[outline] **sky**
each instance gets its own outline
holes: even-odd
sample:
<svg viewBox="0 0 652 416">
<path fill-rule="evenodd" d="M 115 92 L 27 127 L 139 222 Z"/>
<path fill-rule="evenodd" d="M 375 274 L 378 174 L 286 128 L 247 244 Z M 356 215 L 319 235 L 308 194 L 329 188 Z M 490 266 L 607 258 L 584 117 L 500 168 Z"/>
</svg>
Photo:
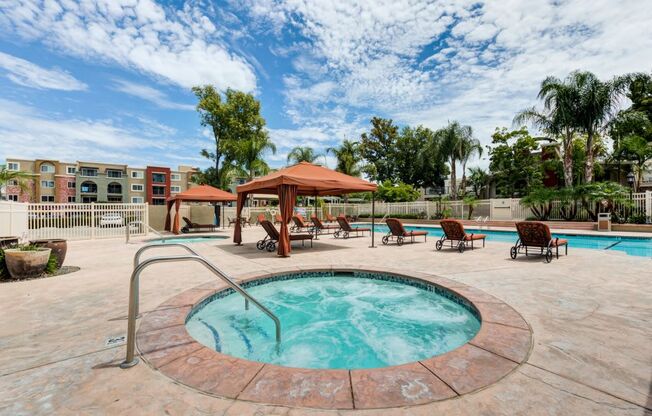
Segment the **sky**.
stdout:
<svg viewBox="0 0 652 416">
<path fill-rule="evenodd" d="M 548 75 L 563 77 L 575 69 L 589 70 L 606 79 L 618 74 L 652 70 L 652 8 L 646 0 L 465 1 L 364 0 L 352 1 L 257 0 L 162 2 L 147 0 L 0 0 L 0 158 L 46 158 L 67 161 L 85 160 L 124 163 L 135 166 L 180 164 L 207 167 L 211 163 L 199 155 L 199 149 L 213 145 L 211 133 L 200 125 L 191 86 L 212 84 L 222 91 L 229 87 L 252 93 L 261 103 L 269 134 L 279 150 L 265 157 L 273 168 L 285 165 L 288 151 L 295 146 L 311 146 L 321 153 L 345 139 L 358 140 L 374 115 L 393 119 L 398 125 L 423 125 L 436 130 L 452 119 L 473 126 L 475 136 L 485 145 L 496 127 L 510 127 L 516 111 L 535 104 L 539 83 Z M 487 165 L 486 156 L 469 164 Z"/>
</svg>

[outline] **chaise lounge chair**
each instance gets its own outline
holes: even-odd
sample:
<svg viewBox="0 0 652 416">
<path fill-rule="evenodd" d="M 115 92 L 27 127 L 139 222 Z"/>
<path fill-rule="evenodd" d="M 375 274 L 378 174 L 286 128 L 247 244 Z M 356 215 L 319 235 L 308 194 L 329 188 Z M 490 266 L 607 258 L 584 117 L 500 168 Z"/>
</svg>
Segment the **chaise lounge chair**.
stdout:
<svg viewBox="0 0 652 416">
<path fill-rule="evenodd" d="M 486 235 L 482 234 L 467 234 L 464 229 L 463 225 L 460 221 L 451 219 L 440 220 L 440 225 L 444 233 L 444 235 L 435 243 L 436 250 L 441 250 L 445 241 L 450 241 L 451 249 L 455 245 L 460 253 L 463 253 L 466 247 L 470 244 L 471 249 L 474 249 L 474 241 L 481 240 L 484 248 L 485 246 Z"/>
<path fill-rule="evenodd" d="M 301 214 L 297 214 L 292 217 L 292 222 L 293 220 L 294 225 L 290 227 L 290 231 L 293 232 L 297 232 L 306 231 L 311 232 L 313 227 L 310 224 L 306 223 L 302 215 Z"/>
<path fill-rule="evenodd" d="M 364 236 L 364 232 L 371 232 L 371 228 L 360 228 L 362 227 L 353 228 L 345 217 L 341 215 L 337 217 L 337 221 L 339 225 L 340 229 L 334 232 L 334 237 L 338 238 L 342 237 L 344 239 L 351 237 L 351 234 L 355 233 L 355 237 L 359 237 Z"/>
<path fill-rule="evenodd" d="M 389 231 L 382 239 L 382 244 L 387 245 L 390 240 L 396 240 L 397 245 L 401 246 L 406 240 L 406 238 L 410 238 L 410 243 L 414 243 L 417 236 L 424 236 L 424 243 L 427 239 L 427 231 L 406 231 L 401 221 L 397 219 L 391 218 L 386 218 L 386 224 L 388 225 Z"/>
<path fill-rule="evenodd" d="M 326 222 L 328 223 L 332 223 L 337 222 L 337 219 L 332 214 L 328 213 L 326 215 Z"/>
<path fill-rule="evenodd" d="M 275 227 L 269 220 L 264 220 L 260 223 L 267 233 L 264 239 L 258 241 L 256 245 L 257 249 L 261 250 L 265 249 L 269 252 L 272 252 L 276 250 L 276 246 L 280 237 L 279 231 Z M 305 240 L 310 240 L 311 248 L 313 245 L 313 235 L 308 233 L 308 234 L 289 234 L 290 242 L 295 241 L 301 241 L 304 246 L 305 244 Z"/>
<path fill-rule="evenodd" d="M 550 263 L 553 257 L 553 249 L 555 249 L 556 258 L 559 259 L 559 246 L 565 246 L 565 256 L 568 252 L 568 240 L 552 237 L 549 226 L 545 223 L 533 221 L 524 221 L 522 222 L 517 222 L 516 226 L 519 237 L 515 245 L 510 250 L 510 255 L 512 259 L 516 259 L 517 255 L 524 252 L 527 257 L 528 253 L 528 247 L 535 247 L 541 251 L 537 254 L 545 256 L 546 263 Z"/>
<path fill-rule="evenodd" d="M 323 224 L 321 220 L 315 215 L 313 215 L 315 214 L 311 215 L 311 220 L 314 226 L 313 228 L 317 234 L 321 234 L 324 233 L 329 234 L 336 231 L 340 229 L 340 226 L 336 225 L 327 225 Z"/>
<path fill-rule="evenodd" d="M 204 224 L 194 223 L 190 221 L 187 217 L 182 217 L 182 218 L 186 225 L 181 228 L 181 233 L 188 233 L 194 231 L 198 232 L 205 231 L 215 231 L 218 227 L 213 224 Z"/>
<path fill-rule="evenodd" d="M 260 225 L 262 222 L 262 221 L 266 220 L 266 217 L 264 213 L 259 213 L 257 217 L 256 225 Z"/>
<path fill-rule="evenodd" d="M 281 224 L 282 224 L 282 218 L 280 214 L 278 213 L 274 215 L 274 225 Z"/>
</svg>

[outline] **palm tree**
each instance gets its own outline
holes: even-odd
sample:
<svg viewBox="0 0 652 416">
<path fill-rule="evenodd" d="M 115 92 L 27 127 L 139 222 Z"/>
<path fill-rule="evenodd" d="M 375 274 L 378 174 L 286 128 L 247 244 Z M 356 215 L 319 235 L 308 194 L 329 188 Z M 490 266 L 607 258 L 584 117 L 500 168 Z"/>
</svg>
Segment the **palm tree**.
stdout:
<svg viewBox="0 0 652 416">
<path fill-rule="evenodd" d="M 12 181 L 16 181 L 17 185 L 21 191 L 25 191 L 27 189 L 26 180 L 32 177 L 29 173 L 21 171 L 12 171 L 7 169 L 3 164 L 0 168 L 0 199 L 2 199 L 2 188 L 8 185 Z"/>
<path fill-rule="evenodd" d="M 487 186 L 489 181 L 489 175 L 486 171 L 479 167 L 470 167 L 469 170 L 469 181 L 473 189 L 476 198 L 480 198 L 483 192 Z"/>
<path fill-rule="evenodd" d="M 269 173 L 270 168 L 263 158 L 264 154 L 268 152 L 276 154 L 276 146 L 269 138 L 267 133 L 262 131 L 250 139 L 238 142 L 236 150 L 238 169 L 247 177 L 247 181 L 251 181 L 257 176 L 262 176 Z M 253 194 L 251 194 L 249 204 L 253 207 Z"/>
<path fill-rule="evenodd" d="M 615 112 L 620 98 L 622 97 L 629 78 L 628 76 L 617 77 L 605 82 L 598 79 L 593 73 L 586 71 L 582 72 L 577 71 L 570 74 L 567 81 L 577 93 L 577 104 L 574 118 L 577 128 L 587 136 L 586 147 L 585 181 L 590 184 L 593 180 L 595 141 L 596 137 L 602 132 Z"/>
<path fill-rule="evenodd" d="M 483 149 L 480 143 L 480 141 L 472 137 L 469 137 L 462 140 L 460 144 L 460 159 L 462 166 L 462 179 L 460 187 L 462 193 L 464 194 L 466 191 L 466 184 L 467 180 L 466 175 L 466 166 L 469 160 L 475 155 L 482 157 Z"/>
<path fill-rule="evenodd" d="M 336 171 L 352 176 L 359 177 L 361 173 L 361 169 L 359 165 L 361 158 L 358 143 L 348 140 L 343 140 L 339 147 L 333 147 L 327 148 L 326 153 L 332 153 L 336 159 Z M 348 201 L 348 194 L 344 194 L 343 198 L 346 204 Z"/>
<path fill-rule="evenodd" d="M 456 200 L 457 196 L 456 162 L 462 159 L 463 154 L 462 150 L 466 145 L 462 143 L 474 140 L 472 136 L 473 132 L 471 126 L 462 126 L 456 121 L 452 121 L 447 126 L 436 131 L 435 135 L 441 144 L 441 151 L 445 158 L 449 161 L 451 170 L 450 176 L 451 180 L 451 185 L 450 189 L 451 199 Z"/>
<path fill-rule="evenodd" d="M 576 132 L 576 110 L 578 99 L 578 92 L 569 81 L 563 81 L 555 77 L 547 77 L 541 84 L 538 96 L 544 103 L 544 111 L 540 112 L 533 107 L 522 110 L 514 117 L 514 124 L 530 123 L 544 132 L 556 138 L 561 138 L 563 155 L 563 166 L 565 187 L 573 187 L 573 138 Z"/>
<path fill-rule="evenodd" d="M 309 146 L 297 146 L 292 149 L 288 154 L 287 159 L 287 164 L 297 164 L 303 162 L 313 163 L 319 158 L 324 156 L 320 154 L 315 153 L 314 149 Z"/>
</svg>

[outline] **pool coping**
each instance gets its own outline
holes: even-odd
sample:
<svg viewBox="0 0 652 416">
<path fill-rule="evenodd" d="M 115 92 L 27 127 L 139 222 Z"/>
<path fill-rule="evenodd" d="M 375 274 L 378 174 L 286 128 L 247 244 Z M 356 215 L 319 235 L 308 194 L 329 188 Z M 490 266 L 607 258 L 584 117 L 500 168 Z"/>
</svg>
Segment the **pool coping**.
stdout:
<svg viewBox="0 0 652 416">
<path fill-rule="evenodd" d="M 214 281 L 189 289 L 167 300 L 142 318 L 137 335 L 137 347 L 144 361 L 153 369 L 179 383 L 213 396 L 284 406 L 326 409 L 373 409 L 412 406 L 450 399 L 483 389 L 501 380 L 527 360 L 533 347 L 531 328 L 519 313 L 501 300 L 485 292 L 457 281 L 431 274 L 357 265 L 334 265 L 330 266 L 277 268 L 266 271 L 246 273 L 234 276 L 240 283 L 304 272 L 358 271 L 393 275 L 438 287 L 449 291 L 473 305 L 481 317 L 481 329 L 468 343 L 444 354 L 406 364 L 372 369 L 336 370 L 286 367 L 242 359 L 220 353 L 201 344 L 189 335 L 184 324 L 193 308 L 209 297 L 227 288 L 225 283 Z"/>
</svg>

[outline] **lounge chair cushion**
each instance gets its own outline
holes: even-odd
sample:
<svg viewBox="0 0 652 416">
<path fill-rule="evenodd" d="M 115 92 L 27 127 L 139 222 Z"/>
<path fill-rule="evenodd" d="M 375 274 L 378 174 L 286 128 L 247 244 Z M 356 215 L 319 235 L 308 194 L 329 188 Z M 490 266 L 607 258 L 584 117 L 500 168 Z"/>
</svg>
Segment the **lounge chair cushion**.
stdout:
<svg viewBox="0 0 652 416">
<path fill-rule="evenodd" d="M 405 233 L 405 236 L 417 236 L 426 235 L 429 233 L 426 231 L 411 231 Z"/>
<path fill-rule="evenodd" d="M 559 239 L 553 238 L 552 242 L 551 243 L 551 247 L 554 247 L 566 245 L 568 244 L 568 241 L 565 239 Z"/>
<path fill-rule="evenodd" d="M 482 234 L 469 234 L 465 235 L 465 241 L 477 240 L 481 240 L 486 238 L 486 235 Z"/>
</svg>

